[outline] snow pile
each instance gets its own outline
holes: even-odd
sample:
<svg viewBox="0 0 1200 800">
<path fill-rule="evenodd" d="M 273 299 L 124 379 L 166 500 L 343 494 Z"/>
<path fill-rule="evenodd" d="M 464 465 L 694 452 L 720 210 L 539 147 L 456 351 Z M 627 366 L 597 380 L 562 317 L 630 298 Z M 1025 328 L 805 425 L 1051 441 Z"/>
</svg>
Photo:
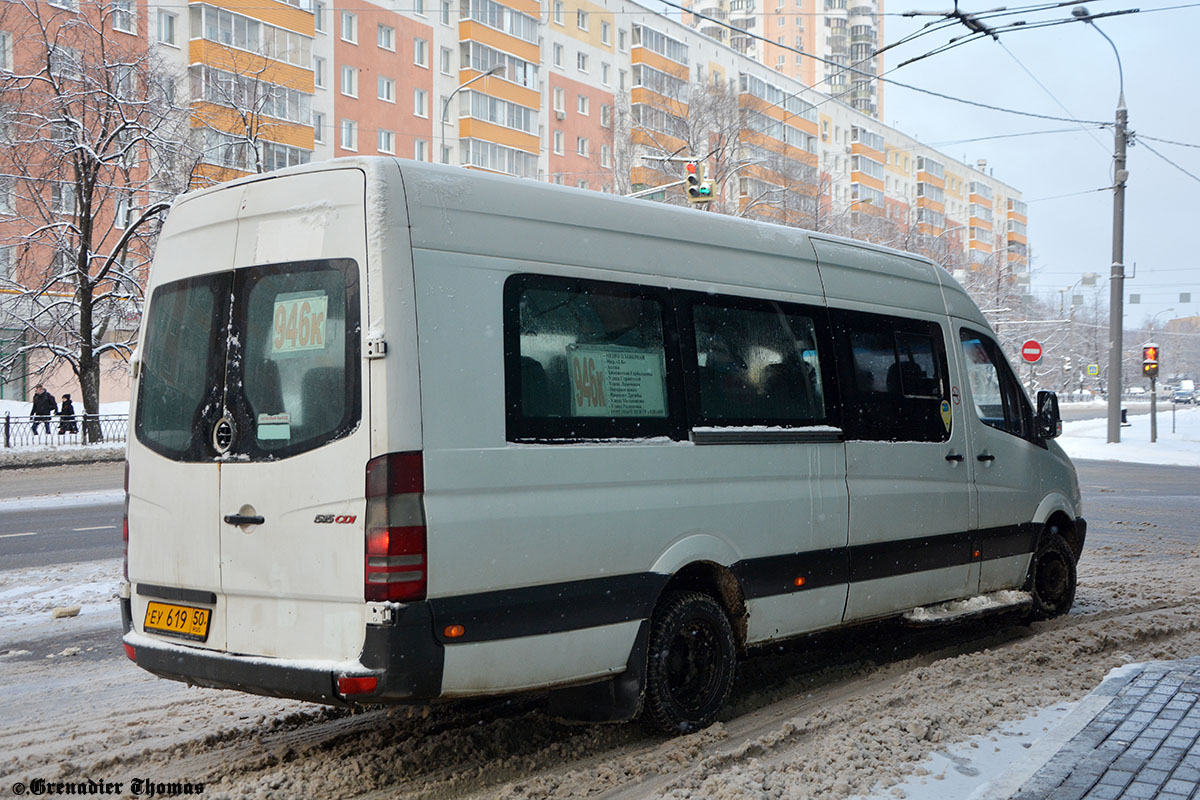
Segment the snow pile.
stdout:
<svg viewBox="0 0 1200 800">
<path fill-rule="evenodd" d="M 31 412 L 32 400 L 0 400 L 0 420 L 4 417 L 6 413 L 14 417 L 28 417 Z M 101 403 L 98 410 L 101 415 L 127 415 L 129 411 L 129 402 L 124 400 L 119 402 Z M 73 401 L 75 406 L 77 416 L 83 414 L 83 405 L 82 400 L 76 397 Z"/>
<path fill-rule="evenodd" d="M 1027 592 L 1006 590 L 977 596 L 963 600 L 957 600 L 913 609 L 904 615 L 904 621 L 918 623 L 939 622 L 1031 602 L 1031 595 Z"/>
<path fill-rule="evenodd" d="M 96 623 L 119 619 L 119 608 L 116 600 L 119 583 L 122 579 L 122 561 L 118 559 L 76 563 L 57 566 L 40 566 L 0 572 L 0 643 L 18 637 L 63 630 L 77 622 L 71 618 L 54 619 L 52 615 L 55 608 L 81 605 L 80 616 L 96 615 Z"/>
<path fill-rule="evenodd" d="M 1189 466 L 1200 466 L 1200 408 L 1189 406 L 1172 410 L 1170 404 L 1160 404 L 1157 422 L 1158 442 L 1150 444 L 1150 415 L 1129 415 L 1130 427 L 1121 428 L 1120 442 L 1107 444 L 1107 420 L 1103 418 L 1064 422 L 1064 434 L 1057 440 L 1071 458 Z M 1172 432 L 1172 416 L 1174 412 L 1174 432 Z"/>
</svg>

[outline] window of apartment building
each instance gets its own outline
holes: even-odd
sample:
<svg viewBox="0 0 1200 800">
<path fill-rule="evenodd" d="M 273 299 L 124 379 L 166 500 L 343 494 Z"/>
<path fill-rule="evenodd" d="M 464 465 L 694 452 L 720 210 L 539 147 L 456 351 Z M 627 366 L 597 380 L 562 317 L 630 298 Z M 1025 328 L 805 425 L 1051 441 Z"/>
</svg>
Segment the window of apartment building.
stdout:
<svg viewBox="0 0 1200 800">
<path fill-rule="evenodd" d="M 414 63 L 419 66 L 424 67 L 428 66 L 427 40 L 419 38 L 414 38 Z"/>
<path fill-rule="evenodd" d="M 776 69 L 781 69 L 785 66 L 785 62 L 786 56 L 784 55 L 779 55 L 777 58 L 777 62 Z"/>
<path fill-rule="evenodd" d="M 381 48 L 390 51 L 395 51 L 395 29 L 390 26 L 379 24 L 377 28 L 377 45 Z"/>
<path fill-rule="evenodd" d="M 581 10 L 577 10 L 577 27 L 581 30 L 588 31 L 588 12 Z"/>
<path fill-rule="evenodd" d="M 450 164 L 451 151 L 451 147 L 447 145 L 442 145 L 441 150 L 441 163 L 446 164 Z"/>
<path fill-rule="evenodd" d="M 12 37 L 11 33 L 4 31 L 0 31 L 0 69 L 13 71 L 13 62 Z"/>
<path fill-rule="evenodd" d="M 15 210 L 14 179 L 10 177 L 0 177 L 0 214 L 8 215 L 13 214 Z"/>
<path fill-rule="evenodd" d="M 341 149 L 352 151 L 357 151 L 357 134 L 358 130 L 356 121 L 344 118 L 341 122 Z"/>
<path fill-rule="evenodd" d="M 117 193 L 115 202 L 114 225 L 117 229 L 123 230 L 127 228 L 132 220 L 133 212 L 133 198 L 129 192 L 123 191 Z"/>
<path fill-rule="evenodd" d="M 391 155 L 395 155 L 395 133 L 389 130 L 379 129 L 378 134 L 377 150 L 380 153 Z"/>
<path fill-rule="evenodd" d="M 321 112 L 314 111 L 312 117 L 312 122 L 314 142 L 322 145 L 325 141 L 324 135 L 325 121 L 325 115 Z"/>
<path fill-rule="evenodd" d="M 553 177 L 554 184 L 559 185 L 565 185 L 565 175 L 556 173 Z"/>
<path fill-rule="evenodd" d="M 565 90 L 559 87 L 553 88 L 553 110 L 560 112 L 565 112 Z"/>
<path fill-rule="evenodd" d="M 113 7 L 112 18 L 112 24 L 114 30 L 133 34 L 136 33 L 136 8 L 134 0 L 115 0 Z"/>
<path fill-rule="evenodd" d="M 418 139 L 414 141 L 414 159 L 418 161 L 428 161 L 428 142 L 424 140 Z"/>
<path fill-rule="evenodd" d="M 354 66 L 343 65 L 341 69 L 341 81 L 340 88 L 343 95 L 351 97 L 357 97 L 357 70 Z"/>
<path fill-rule="evenodd" d="M 325 16 L 327 9 L 326 3 L 322 0 L 315 0 L 312 5 L 314 18 L 314 31 L 321 33 L 326 32 L 325 20 Z"/>
<path fill-rule="evenodd" d="M 317 88 L 323 88 L 327 87 L 325 74 L 326 68 L 326 58 L 314 55 L 312 61 L 312 65 L 314 76 L 314 86 Z"/>
<path fill-rule="evenodd" d="M 611 46 L 611 24 L 607 21 L 601 21 L 601 43 L 607 46 Z"/>
<path fill-rule="evenodd" d="M 619 52 L 625 52 L 627 49 L 627 31 L 623 29 L 618 31 L 618 37 L 617 44 Z"/>
<path fill-rule="evenodd" d="M 16 249 L 15 246 L 0 246 L 0 278 L 6 278 L 13 277 L 15 273 L 15 259 L 14 254 Z"/>
<path fill-rule="evenodd" d="M 52 45 L 48 51 L 49 71 L 52 76 L 69 79 L 74 79 L 82 77 L 81 57 L 79 51 L 73 48 L 60 45 Z"/>
<path fill-rule="evenodd" d="M 602 167 L 609 168 L 611 165 L 611 150 L 610 146 L 602 143 L 600 151 L 600 162 Z"/>
<path fill-rule="evenodd" d="M 561 68 L 563 65 L 563 57 L 564 49 L 561 44 L 555 43 L 553 46 L 553 65 Z"/>
<path fill-rule="evenodd" d="M 415 14 L 421 16 L 425 16 L 424 0 L 413 0 L 413 9 Z"/>
<path fill-rule="evenodd" d="M 553 20 L 555 24 L 562 25 L 564 24 L 564 3 L 560 0 L 554 0 L 553 7 Z"/>
<path fill-rule="evenodd" d="M 605 104 L 600 105 L 600 123 L 602 127 L 611 127 L 611 121 L 612 109 L 611 105 Z"/>
<path fill-rule="evenodd" d="M 178 15 L 174 13 L 160 9 L 157 11 L 158 31 L 158 42 L 172 46 L 177 46 L 177 25 Z"/>
<path fill-rule="evenodd" d="M 586 179 L 579 179 L 576 184 L 577 188 L 584 189 L 588 189 L 588 183 Z"/>
<path fill-rule="evenodd" d="M 448 26 L 451 25 L 451 3 L 447 0 L 442 0 L 441 5 L 441 23 Z"/>
<path fill-rule="evenodd" d="M 580 72 L 588 72 L 588 55 L 582 52 L 577 52 L 577 67 Z"/>
<path fill-rule="evenodd" d="M 582 94 L 577 96 L 577 112 L 582 115 L 588 115 L 590 105 L 588 96 Z"/>
<path fill-rule="evenodd" d="M 414 90 L 414 115 L 420 117 L 424 118 L 428 116 L 428 94 L 426 90 L 418 88 Z"/>
<path fill-rule="evenodd" d="M 440 72 L 444 75 L 452 75 L 452 49 L 443 47 L 440 50 Z"/>
<path fill-rule="evenodd" d="M 73 214 L 75 209 L 75 187 L 74 183 L 61 182 L 54 182 L 51 187 L 51 210 L 56 213 L 65 214 Z"/>
<path fill-rule="evenodd" d="M 395 80 L 383 76 L 379 76 L 377 81 L 378 85 L 378 89 L 377 93 L 378 99 L 391 103 L 395 103 Z"/>
<path fill-rule="evenodd" d="M 589 154 L 589 140 L 585 137 L 577 137 L 577 154 L 586 158 Z"/>
<path fill-rule="evenodd" d="M 564 136 L 563 132 L 559 130 L 555 130 L 553 133 L 553 152 L 557 155 L 564 155 Z"/>
<path fill-rule="evenodd" d="M 341 39 L 346 42 L 356 44 L 358 40 L 357 31 L 357 15 L 351 12 L 343 11 L 341 14 Z"/>
<path fill-rule="evenodd" d="M 55 7 L 73 11 L 77 10 L 77 5 L 75 0 L 49 0 L 49 4 Z"/>
<path fill-rule="evenodd" d="M 602 85 L 610 85 L 611 79 L 611 64 L 601 62 L 601 77 Z"/>
<path fill-rule="evenodd" d="M 628 82 L 626 70 L 619 70 L 619 74 L 618 89 L 622 92 L 626 90 L 627 82 Z"/>
</svg>

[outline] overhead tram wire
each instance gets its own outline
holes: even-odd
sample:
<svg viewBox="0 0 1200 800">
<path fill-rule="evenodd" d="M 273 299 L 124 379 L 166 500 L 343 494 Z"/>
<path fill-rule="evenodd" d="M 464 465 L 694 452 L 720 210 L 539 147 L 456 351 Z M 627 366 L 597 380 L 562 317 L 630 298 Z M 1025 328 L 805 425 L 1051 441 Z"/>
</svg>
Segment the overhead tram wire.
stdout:
<svg viewBox="0 0 1200 800">
<path fill-rule="evenodd" d="M 835 62 L 785 44 L 780 44 L 761 35 L 736 27 L 731 24 L 688 9 L 672 0 L 658 0 L 664 4 L 681 10 L 725 28 L 764 42 L 778 48 L 811 58 L 819 62 L 850 71 L 867 78 L 950 101 L 994 111 L 1028 117 L 1062 122 L 1081 123 L 1103 126 L 1112 124 L 1094 120 L 1081 120 L 1012 109 L 958 97 L 898 81 Z M 834 98 L 830 97 L 814 105 L 819 105 Z M 1070 22 L 1075 20 L 1065 20 L 1061 22 Z"/>
<path fill-rule="evenodd" d="M 1200 183 L 1200 177 L 1185 169 L 1157 151 L 1152 147 L 1141 140 L 1141 137 L 1138 137 L 1138 142 L 1153 154 L 1184 174 Z"/>
<path fill-rule="evenodd" d="M 1143 140 L 1147 140 L 1184 147 L 1200 149 L 1200 144 L 1183 142 L 1170 140 L 1146 135 L 1139 132 L 1138 137 L 1139 143 Z"/>
<path fill-rule="evenodd" d="M 1004 43 L 997 38 L 997 43 L 1038 86 L 1068 115 L 1074 116 L 1073 112 L 1052 92 Z M 1107 147 L 1095 135 L 1092 130 L 1079 122 L 1079 129 L 1083 131 L 1099 146 L 1107 153 Z"/>
</svg>

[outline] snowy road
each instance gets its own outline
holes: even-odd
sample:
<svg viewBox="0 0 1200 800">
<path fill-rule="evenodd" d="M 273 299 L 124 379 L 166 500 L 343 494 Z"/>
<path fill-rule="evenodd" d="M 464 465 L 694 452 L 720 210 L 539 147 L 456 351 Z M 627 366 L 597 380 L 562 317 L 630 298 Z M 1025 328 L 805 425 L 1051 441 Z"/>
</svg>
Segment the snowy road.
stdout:
<svg viewBox="0 0 1200 800">
<path fill-rule="evenodd" d="M 1200 654 L 1200 468 L 1081 462 L 1080 473 L 1090 527 L 1075 610 L 1068 617 L 1027 627 L 1001 617 L 946 628 L 914 629 L 887 623 L 809 638 L 754 656 L 742 665 L 731 706 L 712 729 L 669 742 L 649 736 L 637 726 L 567 725 L 544 716 L 536 698 L 348 713 L 301 703 L 192 688 L 154 678 L 130 665 L 119 648 L 115 607 L 103 601 L 120 576 L 119 560 L 0 572 L 0 754 L 0 793 L 15 781 L 39 777 L 127 781 L 134 777 L 203 781 L 207 797 L 637 798 L 844 797 L 885 789 L 932 751 L 1091 690 L 1111 668 L 1126 662 Z M 83 603 L 84 613 L 73 619 L 49 620 L 49 610 L 66 602 Z"/>
</svg>

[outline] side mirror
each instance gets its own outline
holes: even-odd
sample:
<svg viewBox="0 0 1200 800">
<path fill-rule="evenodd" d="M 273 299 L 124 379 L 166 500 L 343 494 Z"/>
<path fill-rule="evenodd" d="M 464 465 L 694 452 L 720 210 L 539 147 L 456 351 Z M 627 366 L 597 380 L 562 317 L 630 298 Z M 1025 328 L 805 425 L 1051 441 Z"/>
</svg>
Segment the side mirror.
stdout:
<svg viewBox="0 0 1200 800">
<path fill-rule="evenodd" d="M 1036 433 L 1040 439 L 1045 440 L 1053 439 L 1061 435 L 1062 426 L 1056 392 L 1042 390 L 1037 392 L 1037 410 L 1035 423 Z"/>
</svg>

